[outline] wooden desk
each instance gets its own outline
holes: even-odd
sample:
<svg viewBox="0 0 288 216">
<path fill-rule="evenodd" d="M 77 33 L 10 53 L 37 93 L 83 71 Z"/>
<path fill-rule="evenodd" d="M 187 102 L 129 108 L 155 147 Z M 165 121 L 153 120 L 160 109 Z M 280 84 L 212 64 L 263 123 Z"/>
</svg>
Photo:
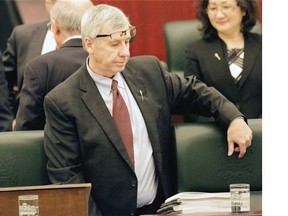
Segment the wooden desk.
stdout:
<svg viewBox="0 0 288 216">
<path fill-rule="evenodd" d="M 35 194 L 39 196 L 39 214 L 42 216 L 88 216 L 88 203 L 91 187 L 91 183 L 84 183 L 82 184 L 76 184 L 54 185 L 35 186 L 15 187 L 4 187 L 0 188 L 0 203 L 1 215 L 6 216 L 18 216 L 18 196 L 28 194 Z"/>
</svg>

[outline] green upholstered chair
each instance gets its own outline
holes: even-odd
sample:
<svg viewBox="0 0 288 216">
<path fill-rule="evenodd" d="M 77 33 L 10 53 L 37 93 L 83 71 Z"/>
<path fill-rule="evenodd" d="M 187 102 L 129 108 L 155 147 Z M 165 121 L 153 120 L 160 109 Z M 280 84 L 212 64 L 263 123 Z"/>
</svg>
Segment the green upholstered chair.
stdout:
<svg viewBox="0 0 288 216">
<path fill-rule="evenodd" d="M 39 185 L 43 185 L 50 184 L 46 169 L 47 159 L 44 150 L 44 131 L 14 131 L 12 132 L 1 132 L 0 135 L 0 187 L 28 186 Z"/>
<path fill-rule="evenodd" d="M 187 44 L 193 41 L 201 38 L 201 34 L 198 30 L 199 22 L 198 20 L 183 20 L 179 21 L 174 21 L 168 22 L 164 24 L 164 36 L 166 47 L 166 55 L 168 71 L 183 74 L 184 68 L 185 49 Z"/>
<path fill-rule="evenodd" d="M 253 28 L 251 31 L 251 32 L 255 33 L 262 34 L 262 23 L 260 22 L 258 22 Z"/>
<path fill-rule="evenodd" d="M 229 192 L 229 184 L 234 183 L 250 183 L 250 191 L 262 191 L 262 119 L 251 119 L 247 121 L 253 132 L 253 141 L 251 146 L 247 151 L 244 157 L 239 160 L 237 153 L 227 157 L 228 148 L 226 138 L 226 131 L 214 122 L 202 123 L 197 122 L 176 124 L 173 129 L 174 131 L 174 140 L 176 147 L 177 187 L 177 192 L 193 191 L 210 192 Z"/>
</svg>

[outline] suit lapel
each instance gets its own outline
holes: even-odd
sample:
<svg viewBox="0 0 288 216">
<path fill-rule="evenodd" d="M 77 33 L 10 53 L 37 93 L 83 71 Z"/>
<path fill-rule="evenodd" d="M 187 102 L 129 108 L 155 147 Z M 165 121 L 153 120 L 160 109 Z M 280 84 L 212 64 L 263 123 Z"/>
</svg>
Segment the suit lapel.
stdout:
<svg viewBox="0 0 288 216">
<path fill-rule="evenodd" d="M 143 76 L 142 78 L 141 73 L 138 73 L 132 68 L 127 65 L 125 70 L 122 72 L 125 80 L 127 83 L 134 97 L 143 117 L 145 122 L 148 133 L 149 138 L 152 146 L 155 162 L 158 166 L 157 167 L 161 167 L 162 161 L 161 151 L 160 144 L 160 139 L 157 126 L 159 123 L 159 118 L 155 115 L 155 111 L 152 110 L 153 105 L 155 102 L 153 99 L 153 97 L 149 97 L 145 86 L 143 80 Z M 142 93 L 139 92 L 141 91 Z"/>
<path fill-rule="evenodd" d="M 228 91 L 232 98 L 236 96 L 238 97 L 239 92 L 237 87 L 236 87 L 230 74 L 229 68 L 226 60 L 227 56 L 226 51 L 226 47 L 224 43 L 218 39 L 213 42 L 208 46 L 206 46 L 204 53 L 206 57 L 203 58 L 208 60 L 206 65 L 207 69 L 207 70 L 212 81 L 211 83 L 217 83 L 225 85 L 224 89 L 229 89 L 229 91 Z M 221 92 L 221 89 L 217 89 L 220 90 Z"/>
<path fill-rule="evenodd" d="M 244 56 L 244 65 L 242 73 L 242 77 L 240 81 L 240 87 L 242 86 L 249 74 L 252 69 L 253 66 L 259 53 L 261 48 L 259 44 L 252 41 L 248 36 L 245 41 Z"/>
<path fill-rule="evenodd" d="M 106 105 L 102 98 L 100 93 L 93 80 L 89 75 L 85 64 L 81 69 L 83 74 L 80 80 L 80 88 L 83 92 L 82 100 L 85 104 L 96 120 L 102 128 L 108 138 L 115 147 L 119 153 L 127 163 L 133 171 L 133 166 L 131 163 L 123 142 Z M 151 104 L 155 103 L 152 98 L 147 97 L 147 92 L 142 80 L 142 76 L 135 76 L 136 74 L 135 70 L 126 65 L 126 69 L 122 72 L 123 76 L 129 87 L 139 107 L 145 121 L 151 143 L 152 143 L 153 153 L 155 156 L 155 162 L 159 165 L 161 165 L 161 158 L 160 141 L 158 133 L 157 134 L 158 129 L 157 127 L 158 123 L 157 118 L 154 113 L 151 109 Z"/>
<path fill-rule="evenodd" d="M 102 128 L 104 132 L 108 138 L 123 158 L 129 165 L 133 170 L 133 165 L 132 165 L 127 152 L 123 143 L 120 135 L 115 125 L 112 117 L 103 99 L 102 98 L 100 93 L 93 80 L 90 76 L 86 68 L 86 64 L 81 68 L 83 75 L 80 81 L 80 88 L 83 92 L 82 99 L 84 103 Z"/>
</svg>

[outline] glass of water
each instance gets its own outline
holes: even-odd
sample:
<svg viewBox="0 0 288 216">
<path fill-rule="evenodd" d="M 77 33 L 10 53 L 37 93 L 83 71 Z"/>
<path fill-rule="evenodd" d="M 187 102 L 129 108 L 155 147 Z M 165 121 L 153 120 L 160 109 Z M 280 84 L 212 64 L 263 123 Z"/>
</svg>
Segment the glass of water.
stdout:
<svg viewBox="0 0 288 216">
<path fill-rule="evenodd" d="M 241 183 L 242 184 L 230 184 L 231 203 L 231 209 L 232 213 L 247 212 L 251 211 L 250 210 L 250 185 Z"/>
</svg>

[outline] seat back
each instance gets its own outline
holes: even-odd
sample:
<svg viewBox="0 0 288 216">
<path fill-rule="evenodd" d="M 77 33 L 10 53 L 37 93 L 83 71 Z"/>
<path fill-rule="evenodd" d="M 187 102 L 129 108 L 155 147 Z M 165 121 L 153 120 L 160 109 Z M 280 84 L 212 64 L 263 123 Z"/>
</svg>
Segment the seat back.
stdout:
<svg viewBox="0 0 288 216">
<path fill-rule="evenodd" d="M 0 187 L 28 186 L 39 185 L 45 185 L 50 183 L 47 173 L 46 165 L 48 160 L 44 151 L 44 131 L 14 131 L 12 132 L 1 132 L 0 135 Z"/>
<path fill-rule="evenodd" d="M 251 32 L 260 34 L 261 36 L 262 32 L 262 23 L 258 21 L 255 26 L 251 29 Z"/>
<path fill-rule="evenodd" d="M 166 54 L 168 71 L 173 72 L 184 72 L 184 67 L 185 49 L 187 44 L 201 38 L 201 34 L 198 29 L 200 22 L 197 20 L 182 20 L 180 21 L 174 21 L 168 22 L 164 24 L 164 36 L 166 47 Z"/>
<path fill-rule="evenodd" d="M 253 132 L 253 139 L 251 147 L 247 151 L 244 157 L 240 159 L 238 157 L 238 153 L 234 153 L 231 157 L 227 156 L 228 148 L 226 137 L 226 131 L 217 124 L 211 122 L 207 123 L 201 122 L 175 124 L 174 128 L 174 139 L 176 150 L 177 188 L 178 192 L 191 191 L 214 192 L 229 192 L 229 184 L 234 183 L 249 183 L 251 191 L 262 191 L 262 119 L 252 119 L 248 121 L 249 125 Z"/>
</svg>

